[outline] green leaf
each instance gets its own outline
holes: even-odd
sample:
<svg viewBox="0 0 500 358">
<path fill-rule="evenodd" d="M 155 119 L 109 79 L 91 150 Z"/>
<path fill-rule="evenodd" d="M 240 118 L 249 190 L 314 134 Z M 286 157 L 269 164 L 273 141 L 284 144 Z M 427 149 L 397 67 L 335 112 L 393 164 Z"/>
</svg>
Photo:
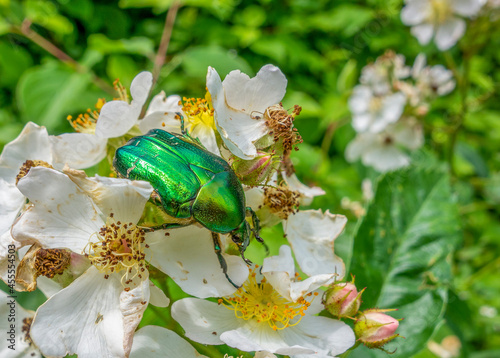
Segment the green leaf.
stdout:
<svg viewBox="0 0 500 358">
<path fill-rule="evenodd" d="M 67 114 L 72 113 L 79 110 L 84 111 L 90 104 L 87 99 L 82 101 L 82 96 L 87 93 L 87 89 L 90 83 L 90 74 L 77 73 L 67 68 L 59 66 L 54 63 L 47 63 L 46 65 L 35 67 L 25 72 L 18 84 L 17 89 L 17 97 L 18 105 L 23 115 L 25 121 L 34 120 L 37 124 L 46 126 L 50 129 L 56 128 L 60 125 L 65 123 Z"/>
<path fill-rule="evenodd" d="M 457 208 L 450 186 L 450 178 L 446 169 L 442 166 L 428 166 L 397 171 L 386 175 L 379 182 L 375 197 L 359 227 L 355 234 L 351 272 L 356 278 L 356 286 L 368 288 L 363 296 L 364 308 L 397 308 L 398 312 L 390 313 L 397 318 L 404 318 L 397 332 L 406 338 L 398 338 L 386 346 L 389 351 L 397 350 L 392 357 L 409 357 L 423 349 L 437 326 L 441 324 L 448 296 L 448 286 L 452 278 L 449 257 L 461 239 L 461 231 Z M 361 348 L 354 351 L 352 357 L 385 357 L 385 352 Z"/>
<path fill-rule="evenodd" d="M 65 17 L 59 14 L 56 5 L 50 1 L 42 0 L 29 0 L 24 3 L 24 8 L 27 18 L 33 22 L 54 32 L 61 35 L 70 34 L 73 30 L 73 24 Z"/>
<path fill-rule="evenodd" d="M 0 86 L 14 87 L 22 73 L 32 65 L 32 60 L 30 54 L 22 47 L 12 43 L 0 42 Z"/>
<path fill-rule="evenodd" d="M 358 74 L 356 61 L 350 58 L 346 63 L 339 75 L 337 82 L 337 89 L 339 93 L 342 93 L 352 89 L 357 81 Z"/>
<path fill-rule="evenodd" d="M 253 76 L 253 72 L 251 68 L 245 60 L 232 52 L 219 47 L 213 46 L 208 47 L 204 46 L 197 47 L 193 47 L 185 52 L 182 65 L 189 76 L 200 78 L 205 78 L 207 72 L 208 66 L 214 67 L 218 72 L 222 79 L 231 71 L 237 69 L 250 76 Z"/>
<path fill-rule="evenodd" d="M 124 39 L 114 40 L 110 39 L 103 34 L 93 34 L 89 36 L 88 41 L 89 49 L 97 51 L 103 54 L 121 53 L 136 54 L 147 56 L 154 56 L 154 43 L 151 39 L 144 37 L 133 37 L 129 39 Z"/>
</svg>

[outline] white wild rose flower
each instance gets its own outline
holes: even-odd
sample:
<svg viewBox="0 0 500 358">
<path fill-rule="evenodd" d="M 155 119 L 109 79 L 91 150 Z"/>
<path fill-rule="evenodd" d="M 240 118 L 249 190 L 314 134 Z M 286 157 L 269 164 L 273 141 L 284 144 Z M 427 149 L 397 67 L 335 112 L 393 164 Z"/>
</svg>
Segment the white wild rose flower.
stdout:
<svg viewBox="0 0 500 358">
<path fill-rule="evenodd" d="M 53 153 L 47 131 L 45 127 L 40 127 L 32 122 L 28 122 L 18 137 L 9 143 L 5 145 L 0 158 L 0 234 L 0 276 L 2 280 L 6 281 L 7 277 L 7 265 L 8 249 L 9 245 L 13 245 L 17 250 L 21 245 L 13 239 L 10 232 L 13 222 L 25 204 L 26 200 L 25 196 L 19 191 L 16 185 L 17 177 L 22 166 L 28 159 L 40 164 L 41 163 L 52 164 Z"/>
<path fill-rule="evenodd" d="M 266 257 L 260 274 L 254 271 L 243 285 L 234 295 L 220 299 L 218 303 L 192 298 L 181 299 L 172 305 L 172 316 L 184 329 L 188 338 L 201 343 L 215 345 L 225 344 L 244 351 L 266 351 L 272 353 L 294 356 L 308 355 L 329 356 L 333 357 L 349 349 L 355 342 L 355 337 L 351 328 L 342 322 L 325 317 L 316 316 L 322 309 L 320 299 L 314 291 L 334 280 L 335 274 L 317 275 L 297 282 L 290 247 L 282 245 L 279 256 Z"/>
<path fill-rule="evenodd" d="M 412 26 L 411 32 L 418 40 L 423 45 L 428 44 L 433 37 L 439 50 L 444 51 L 454 46 L 460 38 L 464 35 L 466 28 L 466 22 L 462 17 L 470 18 L 478 14 L 481 8 L 486 2 L 486 0 L 405 0 L 406 4 L 401 12 L 401 20 L 405 25 Z"/>
<path fill-rule="evenodd" d="M 131 350 L 133 335 L 149 302 L 160 307 L 167 307 L 169 300 L 162 292 L 149 282 L 146 260 L 173 278 L 185 292 L 203 297 L 231 294 L 235 290 L 225 277 L 213 248 L 211 232 L 194 226 L 173 230 L 169 234 L 164 230 L 146 232 L 136 225 L 153 190 L 149 183 L 124 179 L 96 177 L 88 179 L 82 172 L 74 171 L 63 173 L 48 168 L 34 167 L 18 183 L 19 190 L 34 204 L 25 211 L 12 228 L 12 235 L 22 246 L 36 243 L 46 249 L 64 248 L 82 256 L 88 263 L 88 269 L 68 286 L 53 295 L 37 311 L 31 330 L 32 339 L 44 354 L 50 356 L 62 356 L 75 353 L 82 357 L 109 356 L 126 357 Z M 228 272 L 234 282 L 241 284 L 248 275 L 247 267 L 240 257 L 226 255 Z"/>
<path fill-rule="evenodd" d="M 405 119 L 389 126 L 383 131 L 379 133 L 359 133 L 348 145 L 346 149 L 346 158 L 350 163 L 360 159 L 365 166 L 370 166 L 381 172 L 386 172 L 407 166 L 411 160 L 405 150 L 415 150 L 419 148 L 423 145 L 423 134 L 422 127 L 414 119 Z"/>
<path fill-rule="evenodd" d="M 381 96 L 377 96 L 370 87 L 363 85 L 357 85 L 354 89 L 348 102 L 349 108 L 352 114 L 352 127 L 359 133 L 369 132 L 370 133 L 377 133 L 382 131 L 390 124 L 397 122 L 403 113 L 406 103 L 406 97 L 403 92 L 398 92 Z"/>
<path fill-rule="evenodd" d="M 283 73 L 276 67 L 272 65 L 266 65 L 259 70 L 255 77 L 251 78 L 238 70 L 230 72 L 223 81 L 215 69 L 209 66 L 207 77 L 207 87 L 210 94 L 214 110 L 215 125 L 225 145 L 235 155 L 246 160 L 255 158 L 258 153 L 254 143 L 269 132 L 264 119 L 264 114 L 269 107 L 280 103 L 286 92 L 287 81 Z"/>
</svg>

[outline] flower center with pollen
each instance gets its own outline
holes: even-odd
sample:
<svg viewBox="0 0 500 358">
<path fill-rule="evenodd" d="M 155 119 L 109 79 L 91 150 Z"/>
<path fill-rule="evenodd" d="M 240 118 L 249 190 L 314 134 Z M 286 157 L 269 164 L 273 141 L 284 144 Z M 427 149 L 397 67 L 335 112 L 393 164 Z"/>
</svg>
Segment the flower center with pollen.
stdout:
<svg viewBox="0 0 500 358">
<path fill-rule="evenodd" d="M 252 319 L 259 323 L 267 324 L 274 330 L 280 330 L 297 325 L 305 314 L 311 303 L 302 297 L 295 302 L 289 301 L 278 293 L 264 278 L 259 282 L 257 282 L 255 268 L 250 274 L 248 280 L 236 292 L 233 296 L 222 298 L 218 300 L 218 304 L 224 304 L 226 308 L 234 311 L 236 317 L 246 320 Z M 310 292 L 307 296 L 313 296 Z"/>
<path fill-rule="evenodd" d="M 297 212 L 300 204 L 299 200 L 300 196 L 298 192 L 291 190 L 285 186 L 281 185 L 277 187 L 264 187 L 264 206 L 268 207 L 272 213 L 278 215 L 281 219 L 286 220 L 288 216 Z"/>
<path fill-rule="evenodd" d="M 295 117 L 299 115 L 302 109 L 299 105 L 295 105 L 290 115 L 280 103 L 267 108 L 264 115 L 266 125 L 269 129 L 269 134 L 272 135 L 275 143 L 281 143 L 283 153 L 282 155 L 285 159 L 289 156 L 293 148 L 298 149 L 295 145 L 303 142 L 302 138 L 293 124 Z"/>
<path fill-rule="evenodd" d="M 144 250 L 148 245 L 144 244 L 145 238 L 145 232 L 132 223 L 124 223 L 114 220 L 111 215 L 107 220 L 105 226 L 101 228 L 97 235 L 99 241 L 88 244 L 90 253 L 84 254 L 98 270 L 104 274 L 107 279 L 111 273 L 125 271 L 122 277 L 122 284 L 128 284 L 137 276 L 142 279 L 142 274 L 145 270 L 145 255 Z"/>
<path fill-rule="evenodd" d="M 214 114 L 214 110 L 211 105 L 211 98 L 209 92 L 204 98 L 183 98 L 184 103 L 182 108 L 187 117 L 187 121 L 191 132 L 198 126 L 202 126 L 209 127 L 215 130 Z"/>
</svg>

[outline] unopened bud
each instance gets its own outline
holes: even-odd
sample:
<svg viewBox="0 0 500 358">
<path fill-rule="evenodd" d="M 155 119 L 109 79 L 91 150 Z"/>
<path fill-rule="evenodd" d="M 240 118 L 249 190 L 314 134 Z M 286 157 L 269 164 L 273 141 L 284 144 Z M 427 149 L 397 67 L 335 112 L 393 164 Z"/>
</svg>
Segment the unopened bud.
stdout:
<svg viewBox="0 0 500 358">
<path fill-rule="evenodd" d="M 256 185 L 265 181 L 272 173 L 272 171 L 275 167 L 274 163 L 279 159 L 271 153 L 267 153 L 259 151 L 254 159 L 248 160 L 244 160 L 236 157 L 232 163 L 232 167 L 242 184 L 249 185 Z"/>
<path fill-rule="evenodd" d="M 339 283 L 333 285 L 327 290 L 323 300 L 323 303 L 326 309 L 334 316 L 339 318 L 344 317 L 354 317 L 358 311 L 361 303 L 361 296 L 364 290 L 358 293 L 357 289 L 353 282 Z"/>
<path fill-rule="evenodd" d="M 384 314 L 384 312 L 393 311 L 395 309 L 371 309 L 363 312 L 358 317 L 354 326 L 354 331 L 358 340 L 368 347 L 371 348 L 377 348 L 382 349 L 383 346 L 390 341 L 399 336 L 399 334 L 394 334 L 399 325 L 399 321 L 391 316 Z"/>
</svg>

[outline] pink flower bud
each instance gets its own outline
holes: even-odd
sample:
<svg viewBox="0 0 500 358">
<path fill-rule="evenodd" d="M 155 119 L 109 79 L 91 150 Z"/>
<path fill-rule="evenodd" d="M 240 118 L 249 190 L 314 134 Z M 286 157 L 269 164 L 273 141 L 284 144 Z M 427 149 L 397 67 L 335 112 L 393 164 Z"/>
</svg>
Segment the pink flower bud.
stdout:
<svg viewBox="0 0 500 358">
<path fill-rule="evenodd" d="M 399 334 L 394 334 L 399 325 L 399 321 L 392 317 L 383 313 L 383 312 L 394 311 L 393 309 L 387 309 L 383 310 L 379 309 L 371 309 L 363 312 L 358 317 L 354 326 L 354 331 L 360 342 L 361 342 L 370 348 L 381 348 L 390 341 L 399 336 Z"/>
<path fill-rule="evenodd" d="M 259 151 L 254 159 L 249 160 L 245 160 L 235 157 L 232 163 L 232 167 L 238 177 L 243 184 L 250 185 L 256 185 L 263 182 L 271 175 L 272 171 L 275 167 L 274 164 L 277 158 L 274 154 L 262 152 Z"/>
<path fill-rule="evenodd" d="M 329 289 L 327 291 L 324 297 L 323 303 L 326 309 L 333 315 L 339 318 L 344 317 L 353 317 L 358 312 L 361 302 L 361 296 L 364 290 L 358 293 L 356 286 L 351 281 L 346 283 L 341 283 L 335 284 Z"/>
</svg>

